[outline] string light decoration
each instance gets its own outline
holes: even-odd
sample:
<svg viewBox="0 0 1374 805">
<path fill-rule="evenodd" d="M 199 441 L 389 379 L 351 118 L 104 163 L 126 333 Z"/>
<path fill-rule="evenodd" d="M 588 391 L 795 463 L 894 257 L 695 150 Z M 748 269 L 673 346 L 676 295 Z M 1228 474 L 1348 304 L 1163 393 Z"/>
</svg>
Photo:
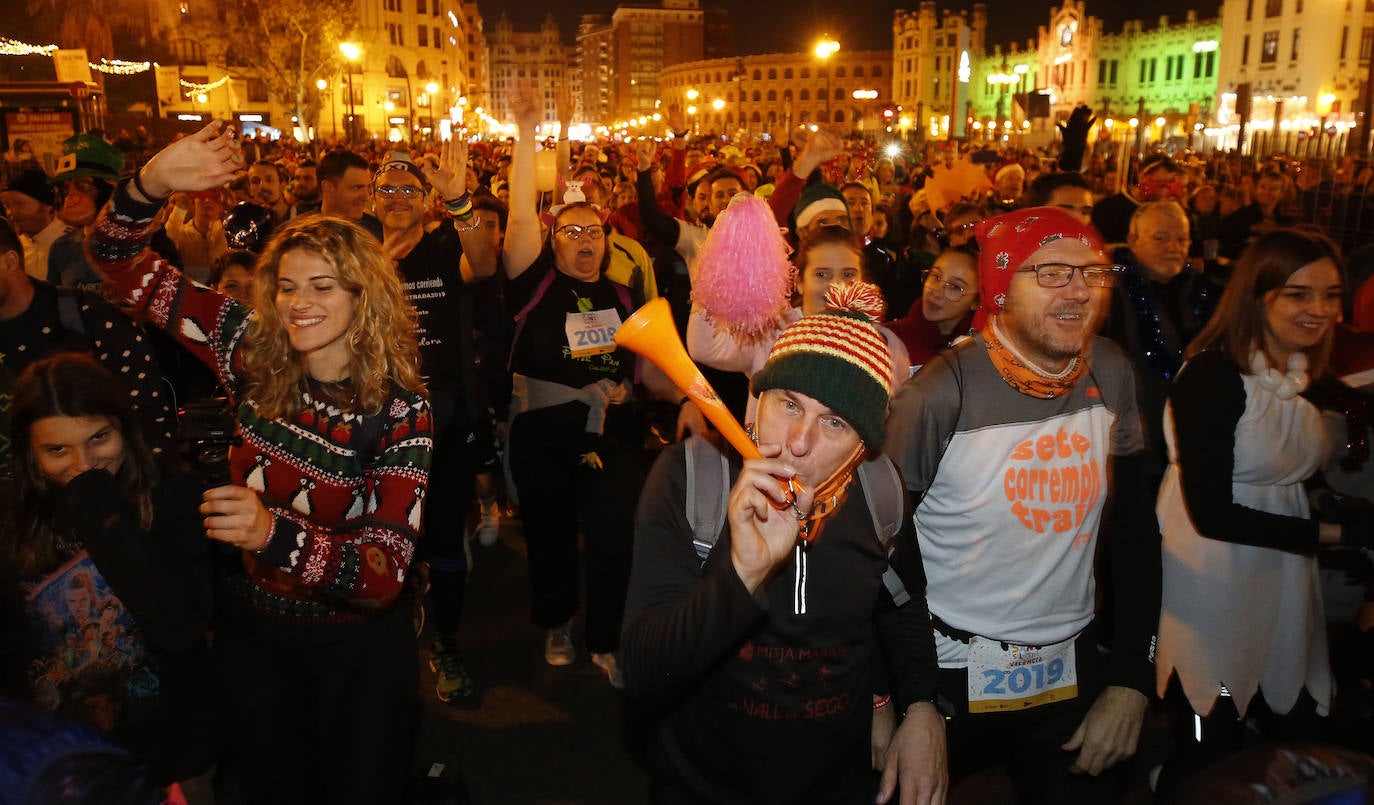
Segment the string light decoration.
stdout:
<svg viewBox="0 0 1374 805">
<path fill-rule="evenodd" d="M 152 69 L 154 63 L 148 61 L 140 62 L 133 62 L 115 59 L 102 59 L 100 63 L 88 62 L 91 69 L 107 74 L 120 75 L 130 75 L 142 73 Z"/>
<path fill-rule="evenodd" d="M 38 55 L 46 55 L 50 56 L 52 52 L 58 49 L 58 45 L 33 45 L 6 37 L 0 37 L 0 55 L 15 56 Z"/>
<path fill-rule="evenodd" d="M 204 84 L 198 84 L 181 79 L 180 84 L 183 90 L 183 94 L 188 97 L 196 93 L 207 92 L 218 88 L 228 83 L 230 77 L 226 75 L 215 81 Z"/>
</svg>

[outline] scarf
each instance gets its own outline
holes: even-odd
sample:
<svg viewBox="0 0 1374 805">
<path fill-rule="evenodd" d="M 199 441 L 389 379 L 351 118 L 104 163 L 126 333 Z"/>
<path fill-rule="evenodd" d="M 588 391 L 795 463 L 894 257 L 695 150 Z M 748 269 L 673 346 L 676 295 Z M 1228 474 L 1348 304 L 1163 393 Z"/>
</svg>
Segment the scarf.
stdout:
<svg viewBox="0 0 1374 805">
<path fill-rule="evenodd" d="M 1074 357 L 1067 368 L 1057 376 L 1049 375 L 1031 365 L 999 337 L 995 318 L 982 331 L 989 357 L 994 367 L 1006 382 L 1017 392 L 1039 399 L 1052 399 L 1069 393 L 1083 373 L 1086 363 L 1081 355 Z"/>
</svg>

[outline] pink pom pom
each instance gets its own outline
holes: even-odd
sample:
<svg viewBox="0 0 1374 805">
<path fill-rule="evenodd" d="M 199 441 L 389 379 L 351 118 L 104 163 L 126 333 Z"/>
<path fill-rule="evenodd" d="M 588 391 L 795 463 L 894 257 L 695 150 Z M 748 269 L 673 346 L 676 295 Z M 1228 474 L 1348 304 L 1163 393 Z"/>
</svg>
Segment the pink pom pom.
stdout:
<svg viewBox="0 0 1374 805">
<path fill-rule="evenodd" d="M 849 311 L 862 313 L 872 322 L 881 321 L 885 311 L 885 302 L 880 290 L 876 285 L 863 281 L 834 283 L 828 289 L 825 297 L 826 311 Z"/>
<path fill-rule="evenodd" d="M 713 324 L 747 340 L 771 336 L 778 328 L 780 319 L 790 302 L 795 270 L 788 259 L 788 247 L 767 202 L 752 195 L 738 194 L 716 220 L 699 253 L 697 274 L 693 282 L 692 297 Z"/>
</svg>

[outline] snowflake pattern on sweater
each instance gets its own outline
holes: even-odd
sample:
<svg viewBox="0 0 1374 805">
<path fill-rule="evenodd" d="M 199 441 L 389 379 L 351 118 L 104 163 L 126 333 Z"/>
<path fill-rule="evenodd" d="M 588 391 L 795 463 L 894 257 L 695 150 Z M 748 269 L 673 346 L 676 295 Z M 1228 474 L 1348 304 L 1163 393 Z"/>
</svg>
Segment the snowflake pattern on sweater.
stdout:
<svg viewBox="0 0 1374 805">
<path fill-rule="evenodd" d="M 383 412 L 376 446 L 355 444 L 364 416 L 341 410 L 303 388 L 301 412 L 286 420 L 262 416 L 242 379 L 242 342 L 253 314 L 246 306 L 192 281 L 144 248 L 155 207 L 134 203 L 121 184 L 112 206 L 103 213 L 89 246 L 94 264 L 152 322 L 211 367 L 236 404 L 242 445 L 231 450 L 230 465 L 235 483 L 253 488 L 275 520 L 270 539 L 263 550 L 243 553 L 247 579 L 237 589 L 260 614 L 296 621 L 351 620 L 390 607 L 402 589 L 418 536 L 418 512 L 427 486 L 432 447 L 431 411 L 425 397 L 393 385 L 391 400 Z"/>
</svg>

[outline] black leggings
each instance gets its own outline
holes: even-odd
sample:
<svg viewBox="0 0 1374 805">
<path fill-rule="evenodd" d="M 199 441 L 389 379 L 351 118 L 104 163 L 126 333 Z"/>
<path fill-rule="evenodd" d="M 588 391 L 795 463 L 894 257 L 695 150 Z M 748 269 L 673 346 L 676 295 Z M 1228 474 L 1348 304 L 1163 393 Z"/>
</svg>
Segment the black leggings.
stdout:
<svg viewBox="0 0 1374 805">
<path fill-rule="evenodd" d="M 547 629 L 566 623 L 576 612 L 579 598 L 578 533 L 585 540 L 587 589 L 586 640 L 590 652 L 609 653 L 618 649 L 632 554 L 634 512 L 642 483 L 636 461 L 641 445 L 633 440 L 639 435 L 628 412 L 609 412 L 604 437 L 585 432 L 586 406 L 575 404 L 572 423 L 562 407 L 522 413 L 513 421 L 510 434 L 511 470 L 519 494 L 530 573 L 533 622 Z M 593 452 L 602 466 L 598 469 L 587 462 Z"/>
<path fill-rule="evenodd" d="M 1184 693 L 1178 678 L 1175 674 L 1170 679 L 1165 698 L 1173 724 L 1175 750 L 1163 767 L 1156 785 L 1156 793 L 1162 798 L 1180 781 L 1245 748 L 1249 731 L 1247 721 L 1252 720 L 1261 732 L 1256 739 L 1301 742 L 1322 742 L 1326 735 L 1326 721 L 1316 713 L 1316 701 L 1304 689 L 1289 714 L 1278 715 L 1270 709 L 1259 690 L 1250 700 L 1245 718 L 1241 718 L 1230 695 L 1218 697 L 1210 713 L 1203 715 L 1196 714 Z"/>
</svg>

